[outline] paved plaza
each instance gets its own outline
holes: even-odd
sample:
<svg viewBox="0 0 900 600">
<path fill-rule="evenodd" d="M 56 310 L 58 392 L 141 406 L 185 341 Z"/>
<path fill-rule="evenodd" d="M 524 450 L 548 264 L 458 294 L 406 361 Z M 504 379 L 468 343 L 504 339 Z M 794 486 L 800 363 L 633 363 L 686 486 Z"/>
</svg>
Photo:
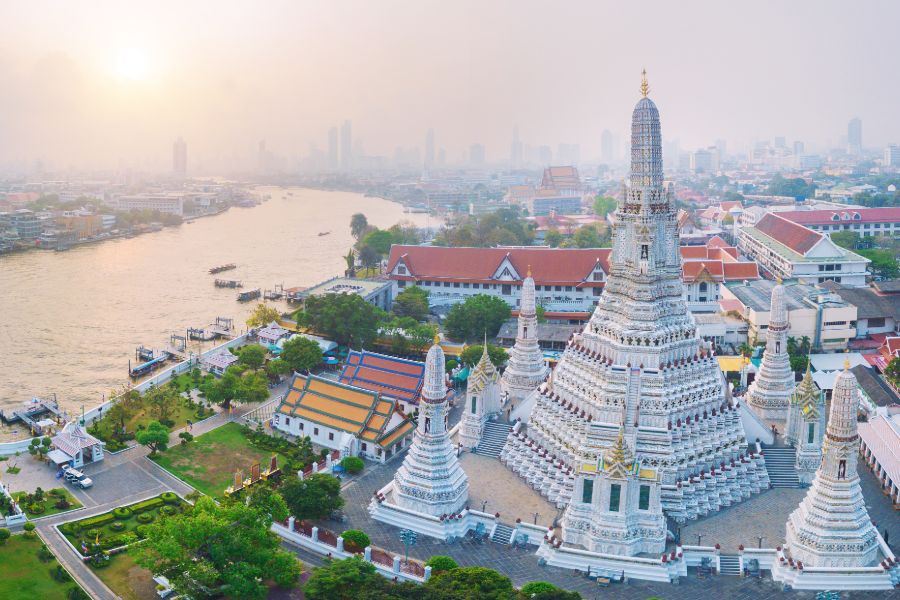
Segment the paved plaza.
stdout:
<svg viewBox="0 0 900 600">
<path fill-rule="evenodd" d="M 489 457 L 465 452 L 460 457 L 460 463 L 467 475 L 469 482 L 469 505 L 472 509 L 481 510 L 486 500 L 485 511 L 489 513 L 500 513 L 502 522 L 513 523 L 519 517 L 523 522 L 534 523 L 534 516 L 537 512 L 537 523 L 548 527 L 552 524 L 558 513 L 557 508 L 548 501 L 498 460 Z"/>
</svg>

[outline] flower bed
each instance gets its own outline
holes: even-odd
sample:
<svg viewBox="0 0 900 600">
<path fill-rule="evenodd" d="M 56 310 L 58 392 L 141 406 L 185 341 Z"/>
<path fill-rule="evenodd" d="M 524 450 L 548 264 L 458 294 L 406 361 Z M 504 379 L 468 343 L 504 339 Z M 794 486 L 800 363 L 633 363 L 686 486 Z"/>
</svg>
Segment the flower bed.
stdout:
<svg viewBox="0 0 900 600">
<path fill-rule="evenodd" d="M 67 490 L 63 488 L 54 488 L 48 491 L 44 491 L 39 488 L 33 492 L 29 493 L 21 492 L 12 495 L 29 518 L 43 517 L 80 508 L 82 504 Z"/>
<path fill-rule="evenodd" d="M 94 556 L 112 549 L 130 545 L 138 541 L 143 537 L 147 524 L 171 514 L 177 514 L 190 506 L 176 495 L 172 494 L 176 500 L 173 504 L 170 496 L 159 496 L 127 506 L 119 507 L 103 514 L 59 525 L 59 530 L 73 546 L 85 557 Z M 98 568 L 105 566 L 109 561 L 104 559 L 90 562 L 91 566 Z"/>
</svg>

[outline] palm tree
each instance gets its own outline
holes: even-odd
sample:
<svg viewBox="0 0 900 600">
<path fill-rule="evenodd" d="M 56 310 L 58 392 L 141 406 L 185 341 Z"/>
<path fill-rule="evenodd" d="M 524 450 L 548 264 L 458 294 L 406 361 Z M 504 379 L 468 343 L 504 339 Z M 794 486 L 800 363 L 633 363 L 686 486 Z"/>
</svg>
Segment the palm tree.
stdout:
<svg viewBox="0 0 900 600">
<path fill-rule="evenodd" d="M 368 228 L 368 221 L 364 214 L 360 213 L 355 213 L 351 218 L 350 229 L 351 227 L 351 233 L 355 239 L 359 240 L 362 235 Z"/>
<path fill-rule="evenodd" d="M 355 277 L 355 261 L 356 257 L 354 252 L 352 248 L 348 252 L 348 254 L 343 257 L 347 265 L 346 274 L 349 277 Z"/>
</svg>

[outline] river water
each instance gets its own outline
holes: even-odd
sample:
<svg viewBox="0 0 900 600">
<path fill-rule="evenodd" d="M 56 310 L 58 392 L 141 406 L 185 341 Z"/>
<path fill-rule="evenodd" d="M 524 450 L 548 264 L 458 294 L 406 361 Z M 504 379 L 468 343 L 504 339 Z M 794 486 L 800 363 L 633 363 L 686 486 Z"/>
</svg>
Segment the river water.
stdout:
<svg viewBox="0 0 900 600">
<path fill-rule="evenodd" d="M 253 208 L 233 208 L 224 214 L 128 239 L 118 239 L 74 248 L 66 252 L 36 251 L 0 256 L 0 408 L 13 408 L 32 397 L 55 393 L 62 407 L 73 413 L 100 403 L 104 394 L 126 383 L 128 362 L 139 345 L 163 349 L 172 334 L 212 323 L 217 316 L 234 318 L 238 330 L 245 328 L 244 319 L 257 302 L 237 303 L 237 289 L 215 289 L 209 267 L 234 262 L 238 267 L 217 277 L 243 281 L 244 289 L 309 286 L 344 272 L 344 256 L 353 244 L 349 229 L 350 215 L 362 211 L 373 225 L 384 228 L 404 219 L 425 226 L 426 215 L 404 214 L 401 205 L 355 193 L 303 189 L 257 188 L 258 193 L 271 195 L 271 200 Z"/>
</svg>

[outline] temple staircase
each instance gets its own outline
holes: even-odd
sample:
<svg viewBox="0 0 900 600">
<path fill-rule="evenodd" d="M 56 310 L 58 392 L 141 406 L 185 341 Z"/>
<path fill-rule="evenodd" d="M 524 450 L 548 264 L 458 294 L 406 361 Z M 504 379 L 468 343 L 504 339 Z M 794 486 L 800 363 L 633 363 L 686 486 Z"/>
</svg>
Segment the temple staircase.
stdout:
<svg viewBox="0 0 900 600">
<path fill-rule="evenodd" d="M 513 528 L 498 522 L 491 537 L 491 541 L 505 545 L 509 545 L 514 531 Z"/>
<path fill-rule="evenodd" d="M 487 421 L 484 425 L 482 438 L 474 453 L 481 455 L 499 459 L 501 453 L 506 442 L 511 426 L 501 423 L 493 421 Z"/>
<path fill-rule="evenodd" d="M 729 555 L 721 554 L 719 557 L 719 575 L 741 576 L 740 563 L 740 558 L 736 555 Z"/>
<path fill-rule="evenodd" d="M 799 488 L 800 484 L 797 472 L 795 467 L 796 451 L 793 447 L 785 446 L 763 446 L 766 469 L 768 473 L 771 484 L 773 488 Z"/>
</svg>

